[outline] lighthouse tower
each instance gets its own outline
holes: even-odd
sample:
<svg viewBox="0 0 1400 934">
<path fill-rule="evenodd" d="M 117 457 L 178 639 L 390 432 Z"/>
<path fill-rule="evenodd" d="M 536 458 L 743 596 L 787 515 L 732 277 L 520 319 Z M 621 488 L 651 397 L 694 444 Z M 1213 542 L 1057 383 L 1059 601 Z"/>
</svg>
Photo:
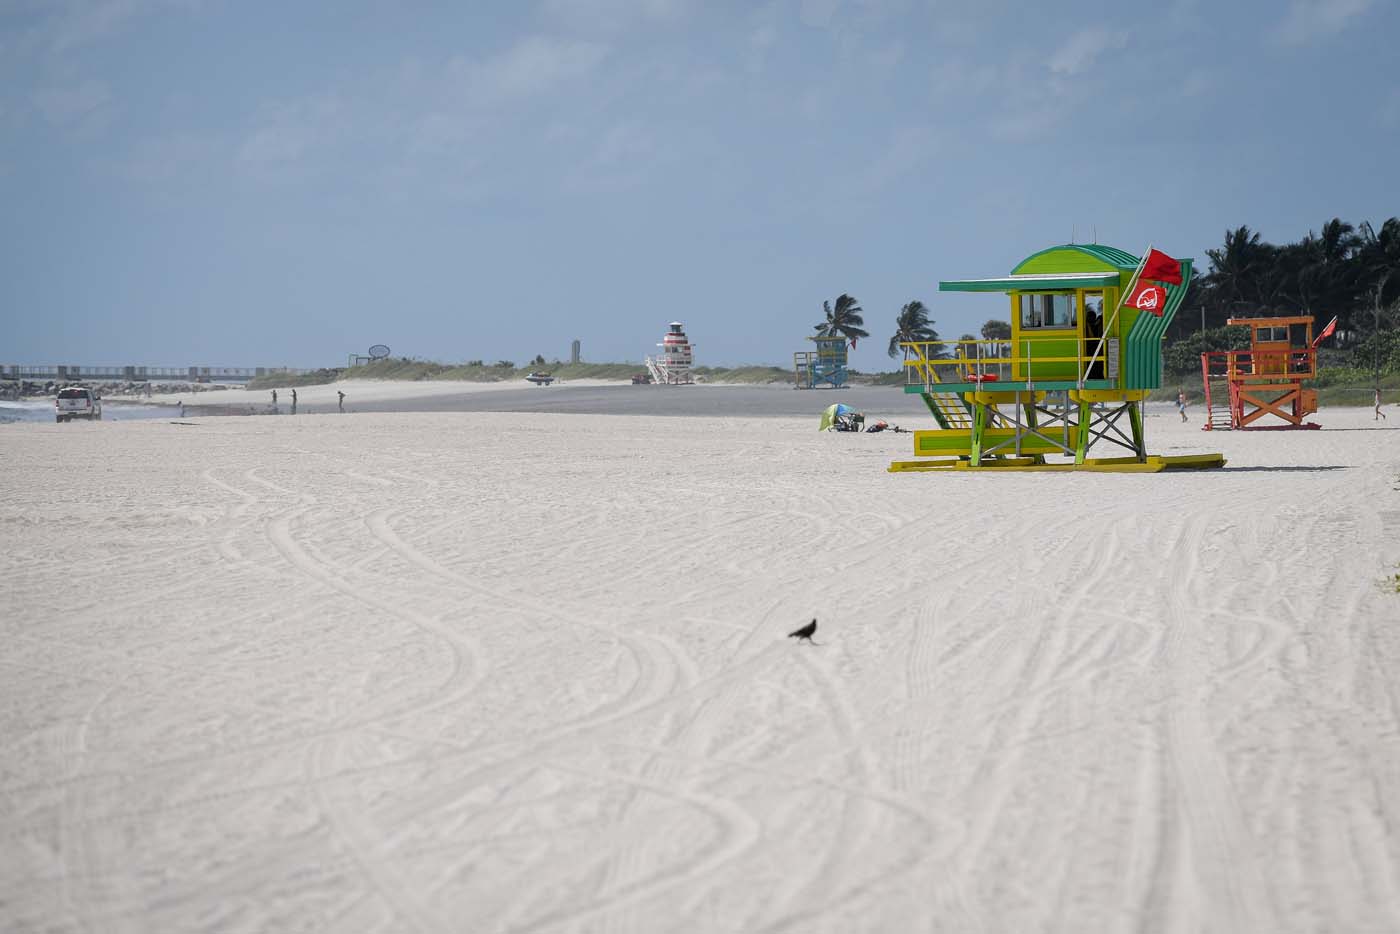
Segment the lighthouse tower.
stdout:
<svg viewBox="0 0 1400 934">
<path fill-rule="evenodd" d="M 690 384 L 694 382 L 691 370 L 693 362 L 692 347 L 685 333 L 681 322 L 671 322 L 668 326 L 668 331 L 658 345 L 660 351 L 657 355 L 647 357 L 645 362 L 653 382 L 657 384 Z"/>
</svg>

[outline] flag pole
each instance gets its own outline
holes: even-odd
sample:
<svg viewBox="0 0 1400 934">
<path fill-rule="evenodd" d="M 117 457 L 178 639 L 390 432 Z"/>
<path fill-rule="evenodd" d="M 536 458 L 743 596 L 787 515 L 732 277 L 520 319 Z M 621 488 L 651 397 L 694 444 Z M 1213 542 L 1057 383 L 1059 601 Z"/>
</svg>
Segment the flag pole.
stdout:
<svg viewBox="0 0 1400 934">
<path fill-rule="evenodd" d="M 1103 327 L 1099 341 L 1094 352 L 1086 363 L 1079 379 L 1079 389 L 1083 389 L 1088 370 L 1099 355 L 1123 304 L 1136 287 L 1138 280 L 1153 249 L 1153 244 L 1149 244 L 1132 276 L 1126 289 L 1120 295 L 1114 306 L 1112 317 Z"/>
</svg>

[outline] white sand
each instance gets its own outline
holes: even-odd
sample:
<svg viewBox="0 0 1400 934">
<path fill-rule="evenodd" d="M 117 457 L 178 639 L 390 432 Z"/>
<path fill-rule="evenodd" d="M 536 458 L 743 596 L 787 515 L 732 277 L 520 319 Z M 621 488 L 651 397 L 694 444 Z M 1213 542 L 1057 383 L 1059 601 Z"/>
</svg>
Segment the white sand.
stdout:
<svg viewBox="0 0 1400 934">
<path fill-rule="evenodd" d="M 383 402 L 467 393 L 518 390 L 533 385 L 522 379 L 493 382 L 446 380 L 400 381 L 388 380 L 344 380 L 328 384 L 296 387 L 299 403 L 304 405 L 337 404 L 338 392 L 345 392 L 348 403 Z M 271 389 L 250 390 L 235 386 L 196 392 L 156 394 L 148 398 L 152 403 L 171 404 L 182 401 L 189 405 L 270 405 Z M 616 385 L 619 381 L 588 379 L 557 381 L 550 385 L 589 386 Z M 292 387 L 277 388 L 280 406 L 290 406 Z"/>
<path fill-rule="evenodd" d="M 888 475 L 885 464 L 909 452 L 909 435 L 818 435 L 808 419 L 721 420 L 489 414 L 324 416 L 9 426 L 0 431 L 0 743 L 0 929 L 8 931 L 853 932 L 1400 931 L 1400 596 L 1382 585 L 1400 563 L 1400 430 L 1374 431 L 1369 410 L 1329 411 L 1324 432 L 1206 434 L 1164 416 L 1147 419 L 1154 452 L 1224 450 L 1237 470 L 1163 475 Z M 817 614 L 818 648 L 783 638 Z"/>
</svg>

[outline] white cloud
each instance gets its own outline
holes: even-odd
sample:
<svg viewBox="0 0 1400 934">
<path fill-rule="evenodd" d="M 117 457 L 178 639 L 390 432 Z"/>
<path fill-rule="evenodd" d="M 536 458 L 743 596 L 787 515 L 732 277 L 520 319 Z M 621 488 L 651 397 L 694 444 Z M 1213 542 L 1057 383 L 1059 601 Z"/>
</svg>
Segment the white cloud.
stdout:
<svg viewBox="0 0 1400 934">
<path fill-rule="evenodd" d="M 1105 51 L 1123 48 L 1127 43 L 1129 35 L 1126 30 L 1111 30 L 1100 27 L 1093 27 L 1077 32 L 1056 50 L 1048 62 L 1049 69 L 1056 74 L 1075 75 L 1088 70 Z"/>
<path fill-rule="evenodd" d="M 307 129 L 291 126 L 267 126 L 254 131 L 245 141 L 239 151 L 239 161 L 256 166 L 268 166 L 293 162 L 303 156 L 314 135 Z"/>
<path fill-rule="evenodd" d="M 994 119 L 991 124 L 991 131 L 994 137 L 1011 142 L 1024 142 L 1043 138 L 1047 135 L 1062 129 L 1067 119 L 1067 109 L 1063 104 L 1052 103 L 1041 107 L 1031 108 L 1023 108 Z"/>
<path fill-rule="evenodd" d="M 800 10 L 801 21 L 807 26 L 819 28 L 827 28 L 841 4 L 840 0 L 802 0 Z"/>
<path fill-rule="evenodd" d="M 1373 0 L 1293 0 L 1285 17 L 1273 31 L 1272 36 L 1276 41 L 1289 45 L 1296 45 L 1339 32 L 1372 6 Z"/>
<path fill-rule="evenodd" d="M 432 111 L 413 121 L 405 135 L 408 152 L 417 155 L 430 155 L 451 152 L 467 140 L 470 134 L 467 124 L 452 114 L 442 111 Z"/>
<path fill-rule="evenodd" d="M 172 133 L 139 141 L 134 144 L 128 157 L 119 164 L 118 173 L 133 181 L 148 184 L 170 183 L 193 175 L 197 175 L 226 165 L 227 149 L 217 139 L 190 133 Z"/>
<path fill-rule="evenodd" d="M 196 5 L 195 0 L 67 0 L 47 5 L 52 14 L 39 28 L 45 44 L 54 52 L 63 52 L 98 41 L 117 31 L 126 24 L 141 17 L 174 8 L 186 8 Z"/>
<path fill-rule="evenodd" d="M 867 191 L 880 191 L 915 170 L 933 156 L 937 149 L 937 141 L 932 129 L 924 125 L 897 129 L 885 147 L 877 155 L 865 172 L 862 181 L 862 187 Z"/>
<path fill-rule="evenodd" d="M 640 165 L 650 160 L 656 149 L 655 141 L 650 133 L 643 127 L 635 123 L 629 122 L 613 126 L 605 133 L 599 142 L 594 160 L 601 166 L 617 166 Z"/>
<path fill-rule="evenodd" d="M 318 96 L 299 101 L 287 102 L 267 107 L 257 126 L 244 140 L 238 151 L 238 161 L 255 169 L 272 169 L 297 162 L 311 149 L 328 141 L 336 135 L 343 110 L 339 98 L 332 96 Z"/>
<path fill-rule="evenodd" d="M 607 54 L 606 46 L 590 42 L 543 36 L 531 36 L 523 39 L 501 54 L 481 61 L 454 58 L 448 65 L 449 78 L 472 103 L 491 105 L 534 95 L 567 81 L 580 78 L 595 69 Z"/>
<path fill-rule="evenodd" d="M 681 21 L 690 12 L 691 0 L 545 0 L 541 8 L 542 13 L 549 19 L 575 30 L 592 33 L 614 33 L 639 25 L 669 24 Z"/>
<path fill-rule="evenodd" d="M 579 151 L 592 144 L 591 158 L 564 160 L 555 166 L 559 184 L 563 190 L 575 193 L 595 194 L 606 193 L 614 194 L 645 187 L 653 183 L 659 171 L 663 170 L 664 154 L 651 130 L 634 122 L 629 121 L 613 125 L 599 134 L 591 130 L 578 134 Z"/>
<path fill-rule="evenodd" d="M 869 55 L 868 60 L 872 67 L 885 70 L 889 70 L 898 66 L 905 56 L 905 47 L 903 41 L 895 40 L 875 50 Z"/>
<path fill-rule="evenodd" d="M 930 94 L 937 100 L 962 100 L 980 97 L 1000 87 L 1003 79 L 1003 70 L 995 64 L 985 63 L 976 64 L 960 59 L 952 59 L 935 63 L 930 70 Z"/>
<path fill-rule="evenodd" d="M 1199 68 L 1191 71 L 1185 75 L 1181 84 L 1181 93 L 1187 97 L 1200 97 L 1212 91 L 1216 85 L 1216 78 L 1208 71 Z"/>
<path fill-rule="evenodd" d="M 91 79 L 75 86 L 62 88 L 42 88 L 33 93 L 33 103 L 48 122 L 55 125 L 69 125 L 96 116 L 111 103 L 111 96 L 105 84 Z"/>
<path fill-rule="evenodd" d="M 768 56 L 776 43 L 778 34 L 775 26 L 769 22 L 752 28 L 748 36 L 748 47 L 747 70 L 751 73 L 756 73 L 762 71 L 766 64 Z"/>
</svg>

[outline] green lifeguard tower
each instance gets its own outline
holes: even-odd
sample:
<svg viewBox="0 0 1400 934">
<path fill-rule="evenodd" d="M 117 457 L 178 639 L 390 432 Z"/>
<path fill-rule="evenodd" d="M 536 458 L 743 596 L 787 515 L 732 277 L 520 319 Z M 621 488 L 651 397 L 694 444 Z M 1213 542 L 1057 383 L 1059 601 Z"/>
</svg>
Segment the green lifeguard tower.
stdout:
<svg viewBox="0 0 1400 934">
<path fill-rule="evenodd" d="M 794 355 L 795 386 L 800 389 L 812 389 L 824 386 L 839 389 L 845 387 L 848 376 L 848 352 L 846 338 L 840 335 L 808 337 L 817 344 L 815 351 L 798 351 Z"/>
<path fill-rule="evenodd" d="M 1008 298 L 1012 332 L 1010 340 L 941 341 L 905 343 L 905 392 L 921 395 L 940 428 L 914 432 L 915 460 L 891 463 L 890 471 L 954 469 L 1152 471 L 1174 468 L 1220 466 L 1225 462 L 1219 454 L 1181 457 L 1149 456 L 1145 446 L 1141 404 L 1161 383 L 1161 339 L 1185 296 L 1192 261 L 1180 260 L 1180 283 L 1157 285 L 1140 301 L 1139 273 L 1145 260 L 1110 246 L 1070 244 L 1045 249 L 1026 258 L 1004 277 L 940 281 L 939 291 L 1000 293 Z M 1117 456 L 1088 457 L 1098 444 Z M 1138 307 L 1126 304 L 1130 292 Z"/>
</svg>

